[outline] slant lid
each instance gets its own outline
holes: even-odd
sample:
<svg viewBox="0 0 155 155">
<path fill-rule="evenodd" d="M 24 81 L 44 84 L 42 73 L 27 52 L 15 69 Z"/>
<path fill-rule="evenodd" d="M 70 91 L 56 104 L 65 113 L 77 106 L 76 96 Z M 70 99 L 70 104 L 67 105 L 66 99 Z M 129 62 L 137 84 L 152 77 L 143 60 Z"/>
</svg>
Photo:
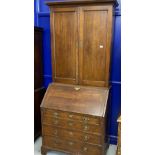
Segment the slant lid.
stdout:
<svg viewBox="0 0 155 155">
<path fill-rule="evenodd" d="M 59 110 L 63 111 L 72 112 L 83 114 L 86 114 L 96 116 L 104 117 L 107 105 L 108 96 L 109 90 L 109 88 L 97 87 L 84 86 L 76 85 L 72 85 L 56 83 L 52 83 L 54 84 L 50 84 L 42 102 L 41 107 L 44 108 Z"/>
</svg>

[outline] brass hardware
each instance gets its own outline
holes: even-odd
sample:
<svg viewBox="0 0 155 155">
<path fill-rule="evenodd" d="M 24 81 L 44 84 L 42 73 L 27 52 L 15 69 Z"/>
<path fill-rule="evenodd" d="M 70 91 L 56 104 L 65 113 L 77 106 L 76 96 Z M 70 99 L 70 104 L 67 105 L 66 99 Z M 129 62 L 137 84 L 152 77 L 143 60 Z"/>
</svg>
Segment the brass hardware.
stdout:
<svg viewBox="0 0 155 155">
<path fill-rule="evenodd" d="M 84 130 L 88 130 L 90 128 L 88 126 L 84 126 Z"/>
<path fill-rule="evenodd" d="M 54 140 L 55 144 L 55 145 L 59 143 L 60 142 L 56 139 Z"/>
<path fill-rule="evenodd" d="M 71 146 L 73 145 L 73 142 L 71 142 L 67 143 Z"/>
<path fill-rule="evenodd" d="M 85 121 L 89 121 L 89 118 L 88 117 L 84 117 L 83 120 Z"/>
<path fill-rule="evenodd" d="M 73 88 L 77 91 L 80 90 L 80 87 L 75 87 Z"/>
<path fill-rule="evenodd" d="M 101 48 L 103 48 L 103 45 L 98 46 Z"/>
<path fill-rule="evenodd" d="M 56 112 L 55 111 L 53 115 L 55 116 L 53 117 L 58 117 L 58 113 Z"/>
<path fill-rule="evenodd" d="M 73 114 L 72 116 L 70 113 L 69 118 L 73 118 Z"/>
<path fill-rule="evenodd" d="M 58 120 L 55 120 L 54 123 L 56 126 L 58 124 Z"/>
<path fill-rule="evenodd" d="M 58 131 L 56 129 L 54 132 L 54 135 L 57 135 L 58 133 Z"/>
<path fill-rule="evenodd" d="M 72 122 L 68 122 L 69 127 L 70 126 L 73 126 L 73 123 Z"/>
<path fill-rule="evenodd" d="M 85 135 L 84 138 L 84 139 L 86 142 L 89 138 L 89 136 Z"/>
<path fill-rule="evenodd" d="M 84 151 L 86 152 L 88 149 L 87 147 L 84 147 L 83 150 Z"/>
<path fill-rule="evenodd" d="M 69 132 L 69 135 L 72 136 L 73 136 L 73 132 Z"/>
</svg>

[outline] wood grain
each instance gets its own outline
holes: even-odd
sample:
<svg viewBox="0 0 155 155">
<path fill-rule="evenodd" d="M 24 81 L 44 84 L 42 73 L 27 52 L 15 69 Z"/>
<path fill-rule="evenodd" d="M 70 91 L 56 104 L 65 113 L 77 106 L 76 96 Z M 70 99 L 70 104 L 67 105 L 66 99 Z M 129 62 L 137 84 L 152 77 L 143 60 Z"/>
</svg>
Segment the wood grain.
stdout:
<svg viewBox="0 0 155 155">
<path fill-rule="evenodd" d="M 78 68 L 77 61 L 77 55 L 78 51 L 77 44 L 77 31 L 78 33 L 77 26 L 77 9 L 75 8 L 56 8 L 52 10 L 51 20 L 52 26 L 52 48 L 53 46 L 52 55 L 52 59 L 53 63 L 52 67 L 53 71 L 53 81 L 60 82 L 75 84 L 78 83 L 77 72 L 78 71 L 77 66 Z"/>
<path fill-rule="evenodd" d="M 108 86 L 109 84 L 108 82 L 109 78 L 110 50 L 112 49 L 110 49 L 108 44 L 111 40 L 108 33 L 110 33 L 109 28 L 109 26 L 110 28 L 112 23 L 109 22 L 110 18 L 110 16 L 108 19 L 109 13 L 110 11 L 111 13 L 111 6 L 89 6 L 85 7 L 81 7 L 80 28 L 80 43 L 81 43 L 79 55 L 80 65 L 79 64 L 80 72 L 79 70 L 80 76 L 80 84 L 84 85 L 103 86 Z"/>
</svg>

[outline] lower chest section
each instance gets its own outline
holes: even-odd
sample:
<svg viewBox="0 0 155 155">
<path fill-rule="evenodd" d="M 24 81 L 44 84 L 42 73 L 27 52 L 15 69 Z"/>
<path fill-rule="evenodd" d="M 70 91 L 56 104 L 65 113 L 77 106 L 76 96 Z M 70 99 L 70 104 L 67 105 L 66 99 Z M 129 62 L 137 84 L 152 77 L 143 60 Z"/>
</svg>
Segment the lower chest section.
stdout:
<svg viewBox="0 0 155 155">
<path fill-rule="evenodd" d="M 106 134 L 105 132 L 106 128 L 105 119 L 100 117 L 96 117 L 89 115 L 66 112 L 54 110 L 42 109 L 42 135 L 43 139 L 42 146 L 43 147 L 49 150 L 55 150 L 63 152 L 66 152 L 70 154 L 81 155 L 104 155 L 105 148 L 106 144 Z"/>
</svg>

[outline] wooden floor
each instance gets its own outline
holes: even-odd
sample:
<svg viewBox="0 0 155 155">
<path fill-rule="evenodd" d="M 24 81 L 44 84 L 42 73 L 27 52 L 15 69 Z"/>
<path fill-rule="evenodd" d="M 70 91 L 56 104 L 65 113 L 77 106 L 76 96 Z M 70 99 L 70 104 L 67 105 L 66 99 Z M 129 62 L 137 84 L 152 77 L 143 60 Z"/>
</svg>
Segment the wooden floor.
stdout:
<svg viewBox="0 0 155 155">
<path fill-rule="evenodd" d="M 41 155 L 40 148 L 41 148 L 42 138 L 40 137 L 35 141 L 34 148 L 34 155 Z M 107 155 L 116 155 L 116 147 L 117 149 L 116 145 L 110 145 L 108 151 L 107 150 Z M 47 155 L 66 155 L 66 154 L 58 152 L 51 151 L 53 152 L 48 152 Z"/>
</svg>

